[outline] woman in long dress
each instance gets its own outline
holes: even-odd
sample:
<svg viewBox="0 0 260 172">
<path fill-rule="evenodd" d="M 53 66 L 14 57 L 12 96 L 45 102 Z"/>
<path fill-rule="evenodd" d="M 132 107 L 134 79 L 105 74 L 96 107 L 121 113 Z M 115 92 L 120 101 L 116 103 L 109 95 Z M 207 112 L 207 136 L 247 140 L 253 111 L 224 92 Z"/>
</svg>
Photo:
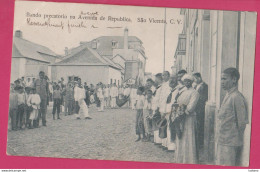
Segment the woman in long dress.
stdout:
<svg viewBox="0 0 260 172">
<path fill-rule="evenodd" d="M 194 78 L 190 75 L 187 74 L 183 76 L 182 80 L 185 86 L 186 86 L 186 90 L 181 93 L 178 98 L 177 103 L 181 106 L 186 106 L 186 108 L 185 112 L 186 116 L 184 120 L 184 126 L 181 138 L 177 137 L 176 138 L 176 162 L 178 163 L 197 164 L 198 162 L 198 154 L 196 148 L 196 115 L 195 108 L 199 99 L 199 95 L 196 90 L 194 90 L 192 86 L 193 79 Z"/>
</svg>

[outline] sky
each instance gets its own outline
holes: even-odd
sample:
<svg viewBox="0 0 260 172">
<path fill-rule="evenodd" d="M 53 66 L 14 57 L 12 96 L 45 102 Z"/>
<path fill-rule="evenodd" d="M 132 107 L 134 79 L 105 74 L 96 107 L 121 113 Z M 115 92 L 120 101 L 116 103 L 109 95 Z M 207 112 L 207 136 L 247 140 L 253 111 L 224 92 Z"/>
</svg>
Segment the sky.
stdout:
<svg viewBox="0 0 260 172">
<path fill-rule="evenodd" d="M 166 8 L 166 18 L 167 24 L 161 23 L 151 23 L 149 19 L 162 20 L 165 18 L 165 8 L 128 6 L 102 5 L 98 4 L 66 3 L 42 2 L 26 1 L 16 1 L 15 4 L 14 30 L 21 30 L 23 33 L 23 38 L 32 42 L 48 47 L 57 54 L 64 55 L 64 51 L 65 47 L 71 48 L 79 46 L 80 41 L 90 41 L 100 36 L 123 36 L 125 27 L 127 27 L 129 31 L 129 36 L 136 36 L 143 42 L 143 46 L 147 57 L 146 72 L 151 72 L 154 74 L 163 71 L 164 53 L 164 26 L 165 28 L 165 69 L 171 71 L 171 67 L 174 63 L 174 55 L 178 40 L 178 34 L 182 33 L 183 23 L 183 17 L 180 13 L 180 9 L 176 8 Z M 62 22 L 64 27 L 52 27 L 29 25 L 27 24 L 28 14 L 30 14 L 30 22 L 39 22 L 43 23 L 49 19 L 44 19 L 44 15 L 60 15 L 67 16 L 67 19 L 55 18 L 51 18 L 50 21 L 53 24 L 59 24 Z M 106 20 L 89 21 L 91 20 L 82 20 L 78 19 L 81 12 L 86 13 L 98 13 L 97 18 L 104 16 Z M 108 16 L 117 18 L 122 17 L 130 18 L 132 22 L 116 21 L 108 21 Z M 69 33 L 68 23 L 76 25 L 83 22 L 84 27 L 78 28 L 73 27 Z M 146 22 L 138 22 L 138 18 L 146 19 Z M 41 17 L 33 17 L 31 16 L 37 14 L 41 14 Z M 75 19 L 70 19 L 70 16 L 75 16 Z M 119 27 L 112 29 L 106 27 Z M 91 26 L 98 27 L 96 28 L 91 28 Z"/>
</svg>

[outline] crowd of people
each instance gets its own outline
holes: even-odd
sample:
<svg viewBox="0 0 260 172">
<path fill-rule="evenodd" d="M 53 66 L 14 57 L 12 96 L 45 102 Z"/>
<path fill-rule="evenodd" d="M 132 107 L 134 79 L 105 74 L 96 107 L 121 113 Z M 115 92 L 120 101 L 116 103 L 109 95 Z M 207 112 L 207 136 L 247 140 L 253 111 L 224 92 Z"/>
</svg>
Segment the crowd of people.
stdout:
<svg viewBox="0 0 260 172">
<path fill-rule="evenodd" d="M 126 103 L 125 107 L 135 107 L 129 103 L 134 102 L 136 95 L 136 90 L 135 86 L 123 85 L 118 86 L 115 83 L 111 84 L 107 84 L 99 83 L 94 86 L 93 84 L 87 85 L 87 83 L 82 84 L 80 77 L 70 78 L 66 84 L 63 78 L 56 82 L 50 81 L 43 71 L 40 71 L 38 79 L 34 78 L 33 79 L 29 78 L 26 80 L 22 77 L 14 81 L 10 86 L 10 103 L 9 109 L 10 129 L 15 130 L 39 128 L 39 121 L 42 120 L 42 126 L 47 126 L 46 115 L 48 105 L 52 104 L 52 110 L 53 120 L 61 120 L 61 114 L 68 115 L 74 115 L 76 119 L 81 119 L 82 117 L 87 120 L 93 119 L 89 116 L 88 110 L 89 106 L 93 105 L 98 107 L 98 111 L 101 112 L 108 108 L 115 108 L 122 107 L 117 105 L 119 99 L 132 96 L 130 100 Z"/>
<path fill-rule="evenodd" d="M 47 76 L 42 72 L 39 73 L 39 79 L 26 83 L 23 78 L 17 80 L 11 85 L 9 114 L 11 123 L 11 129 L 13 130 L 38 128 L 40 119 L 42 120 L 42 126 L 46 126 L 46 117 L 47 105 L 53 101 L 53 108 L 52 110 L 53 120 L 61 119 L 60 115 L 63 110 L 64 115 L 75 115 L 75 119 L 81 119 L 81 117 L 87 120 L 92 119 L 88 113 L 88 109 L 93 103 L 97 106 L 99 112 L 104 112 L 105 109 L 124 107 L 136 110 L 136 123 L 135 127 L 137 138 L 136 142 L 140 141 L 147 142 L 152 142 L 166 151 L 175 152 L 175 159 L 177 163 L 188 163 L 197 164 L 199 159 L 199 151 L 203 149 L 204 137 L 205 109 L 205 105 L 208 99 L 208 85 L 203 81 L 200 73 L 195 73 L 189 74 L 184 70 L 180 70 L 176 75 L 172 75 L 167 71 L 155 75 L 155 79 L 147 79 L 145 85 L 128 85 L 104 84 L 100 82 L 95 87 L 92 83 L 88 86 L 86 82 L 82 83 L 80 78 L 70 79 L 65 85 L 63 77 L 59 82 L 50 82 Z M 234 68 L 229 68 L 223 71 L 221 80 L 223 89 L 228 92 L 222 103 L 219 112 L 220 127 L 218 141 L 218 151 L 217 164 L 222 165 L 226 164 L 231 165 L 237 164 L 240 149 L 243 144 L 243 134 L 245 126 L 248 122 L 247 113 L 246 102 L 242 94 L 237 90 L 237 86 L 239 78 L 239 72 Z M 228 125 L 234 127 L 228 129 Z M 225 109 L 231 109 L 229 112 Z"/>
<path fill-rule="evenodd" d="M 195 73 L 189 74 L 184 70 L 180 70 L 176 75 L 172 75 L 167 71 L 155 75 L 155 81 L 147 79 L 145 87 L 138 87 L 136 103 L 135 106 L 137 110 L 136 117 L 136 133 L 138 137 L 136 141 L 141 140 L 145 142 L 150 141 L 159 146 L 164 150 L 169 151 L 175 151 L 175 162 L 180 163 L 196 164 L 199 163 L 199 152 L 203 150 L 204 138 L 205 108 L 208 97 L 208 85 L 203 81 L 200 73 Z M 246 125 L 248 123 L 247 104 L 245 99 L 242 94 L 238 91 L 238 82 L 240 75 L 236 68 L 226 68 L 221 75 L 221 87 L 227 92 L 225 97 L 222 102 L 217 114 L 217 118 L 220 124 L 216 139 L 217 143 L 216 162 L 217 165 L 227 165 L 234 166 L 240 164 L 241 152 L 243 145 L 243 136 Z"/>
</svg>

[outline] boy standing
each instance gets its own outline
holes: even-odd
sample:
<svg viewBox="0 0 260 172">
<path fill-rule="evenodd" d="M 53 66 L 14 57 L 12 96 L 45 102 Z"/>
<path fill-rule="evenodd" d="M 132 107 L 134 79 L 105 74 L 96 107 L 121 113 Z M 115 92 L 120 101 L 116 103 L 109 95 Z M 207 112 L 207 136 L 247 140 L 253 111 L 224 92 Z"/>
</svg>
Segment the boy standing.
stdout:
<svg viewBox="0 0 260 172">
<path fill-rule="evenodd" d="M 135 106 L 137 112 L 136 117 L 136 133 L 138 136 L 137 140 L 135 141 L 137 142 L 141 140 L 141 135 L 143 135 L 143 141 L 147 140 L 146 139 L 144 126 L 143 111 L 144 104 L 145 98 L 143 94 L 144 92 L 144 87 L 139 87 L 137 90 L 137 97 L 136 101 Z"/>
<path fill-rule="evenodd" d="M 16 121 L 18 129 L 22 129 L 25 122 L 25 116 L 26 110 L 25 112 L 26 108 L 26 104 L 25 97 L 24 88 L 21 86 L 17 86 L 18 88 L 17 87 L 18 93 L 17 97 L 18 99 L 18 108 L 17 119 L 17 123 Z"/>
<path fill-rule="evenodd" d="M 37 94 L 36 93 L 36 89 L 34 88 L 31 89 L 31 94 L 30 94 L 28 99 L 27 102 L 29 108 L 27 109 L 31 109 L 30 112 L 30 114 L 28 124 L 29 125 L 28 128 L 30 129 L 34 128 L 35 127 L 37 127 L 37 121 L 39 113 L 40 108 L 40 104 L 41 100 L 39 95 Z M 33 127 L 32 126 L 32 121 L 33 123 Z"/>
<path fill-rule="evenodd" d="M 238 82 L 240 75 L 236 68 L 228 68 L 223 71 L 221 78 L 221 84 L 223 89 L 227 92 L 219 109 L 218 118 L 220 122 L 220 125 L 218 133 L 217 148 L 217 160 L 216 164 L 218 165 L 239 166 L 240 164 L 241 153 L 243 146 L 243 139 L 244 131 L 248 122 L 248 109 L 246 101 L 244 97 L 238 90 Z"/>
<path fill-rule="evenodd" d="M 59 84 L 58 86 L 57 84 L 54 88 L 53 95 L 53 102 L 54 100 L 53 106 L 53 110 L 52 112 L 53 116 L 53 120 L 55 120 L 55 114 L 57 110 L 57 119 L 61 119 L 59 115 L 60 115 L 61 98 L 61 93 Z"/>
</svg>

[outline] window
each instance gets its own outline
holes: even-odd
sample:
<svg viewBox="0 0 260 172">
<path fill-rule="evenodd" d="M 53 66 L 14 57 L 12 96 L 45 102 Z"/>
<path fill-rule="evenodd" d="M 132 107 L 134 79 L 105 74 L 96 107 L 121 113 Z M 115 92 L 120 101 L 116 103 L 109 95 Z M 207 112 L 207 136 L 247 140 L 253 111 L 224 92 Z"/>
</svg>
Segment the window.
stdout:
<svg viewBox="0 0 260 172">
<path fill-rule="evenodd" d="M 112 41 L 112 48 L 117 48 L 118 42 L 116 41 Z"/>
</svg>

